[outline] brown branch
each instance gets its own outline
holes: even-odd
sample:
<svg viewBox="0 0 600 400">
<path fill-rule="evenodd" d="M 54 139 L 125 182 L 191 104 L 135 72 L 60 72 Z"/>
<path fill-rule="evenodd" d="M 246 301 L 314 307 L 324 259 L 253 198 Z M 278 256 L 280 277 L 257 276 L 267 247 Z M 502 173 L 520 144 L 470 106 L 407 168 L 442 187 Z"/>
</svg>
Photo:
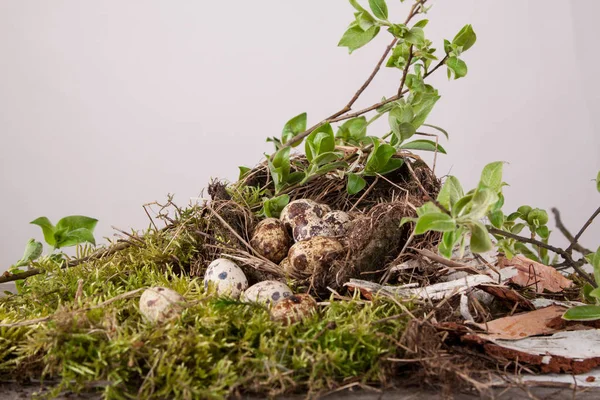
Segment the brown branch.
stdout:
<svg viewBox="0 0 600 400">
<path fill-rule="evenodd" d="M 586 222 L 583 226 L 575 236 L 569 247 L 568 247 L 566 251 L 570 253 L 571 251 L 577 243 L 579 239 L 585 231 L 591 224 L 596 217 L 600 214 L 600 207 L 599 207 Z"/>
<path fill-rule="evenodd" d="M 573 247 L 573 249 L 584 255 L 592 253 L 592 251 L 582 246 L 576 242 L 574 237 L 564 224 L 563 224 L 559 210 L 556 208 L 552 208 L 551 210 L 555 218 L 555 222 L 556 226 L 559 230 L 567 239 Z"/>
<path fill-rule="evenodd" d="M 340 119 L 340 117 L 349 112 L 354 104 L 371 83 L 381 68 L 383 63 L 394 46 L 398 42 L 395 37 L 390 44 L 386 48 L 383 54 L 377 63 L 375 67 L 367 79 L 350 100 L 342 109 L 317 124 L 298 134 L 292 138 L 281 147 L 283 148 L 287 148 L 301 141 L 306 137 L 311 134 L 314 130 L 327 123 L 336 122 L 354 117 L 353 116 L 349 116 Z M 409 23 L 411 19 L 422 11 L 423 7 L 427 0 L 420 0 L 413 4 L 406 20 L 405 21 L 405 25 Z M 375 109 L 382 105 L 398 99 L 402 96 L 401 89 L 395 98 L 391 98 L 381 104 L 375 105 L 364 110 L 355 116 L 358 116 Z M 433 69 L 437 69 L 439 65 Z M 425 77 L 429 75 L 426 73 Z"/>
<path fill-rule="evenodd" d="M 397 96 L 400 97 L 402 96 L 402 90 L 404 86 L 413 57 L 413 45 L 411 45 L 409 49 L 409 55 L 405 66 L 398 91 Z"/>
<path fill-rule="evenodd" d="M 544 248 L 560 255 L 564 258 L 567 264 L 571 267 L 584 279 L 594 287 L 597 287 L 596 282 L 584 271 L 580 267 L 579 263 L 573 260 L 572 255 L 565 250 L 547 244 L 537 240 L 521 236 L 489 226 L 488 231 L 493 234 L 502 236 L 516 240 L 520 242 L 535 245 Z"/>
<path fill-rule="evenodd" d="M 416 175 L 409 162 L 408 161 L 404 163 L 407 167 L 411 175 L 417 184 L 420 189 L 429 201 L 431 201 L 442 211 L 446 214 L 452 216 L 449 210 L 447 209 L 427 192 L 427 191 L 423 186 L 419 179 Z"/>
<path fill-rule="evenodd" d="M 64 269 L 76 266 L 86 262 L 107 257 L 130 246 L 130 242 L 122 242 L 105 249 L 101 249 L 86 257 L 69 261 L 64 264 L 60 269 Z M 20 280 L 46 272 L 38 268 L 34 268 L 27 271 L 19 273 L 15 273 L 5 272 L 0 278 L 0 283 L 3 283 Z"/>
</svg>

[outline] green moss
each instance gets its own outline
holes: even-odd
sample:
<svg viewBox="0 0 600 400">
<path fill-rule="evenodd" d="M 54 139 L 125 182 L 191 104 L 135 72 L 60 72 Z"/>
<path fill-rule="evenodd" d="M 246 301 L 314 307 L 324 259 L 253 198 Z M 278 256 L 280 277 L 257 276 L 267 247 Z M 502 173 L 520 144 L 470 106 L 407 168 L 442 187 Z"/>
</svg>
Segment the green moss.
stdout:
<svg viewBox="0 0 600 400">
<path fill-rule="evenodd" d="M 223 398 L 239 391 L 272 394 L 303 390 L 313 393 L 330 388 L 351 377 L 374 383 L 385 382 L 391 372 L 384 358 L 399 355 L 395 341 L 403 332 L 407 320 L 401 318 L 375 323 L 379 319 L 402 313 L 401 306 L 384 298 L 366 302 L 358 300 L 332 301 L 316 315 L 298 324 L 286 327 L 271 321 L 267 310 L 260 306 L 214 297 L 204 292 L 201 280 L 174 273 L 175 269 L 192 262 L 198 250 L 198 239 L 183 229 L 176 234 L 172 231 L 150 232 L 144 237 L 145 246 L 132 246 L 107 258 L 88 262 L 73 268 L 59 269 L 48 260 L 42 260 L 43 267 L 50 273 L 28 278 L 25 293 L 0 299 L 0 321 L 6 323 L 53 315 L 52 321 L 25 327 L 0 328 L 0 374 L 22 378 L 25 371 L 31 377 L 61 379 L 56 391 L 68 389 L 77 391 L 100 385 L 108 398 Z M 150 286 L 167 286 L 184 295 L 190 305 L 179 318 L 164 325 L 154 325 L 143 320 L 139 312 L 137 297 L 116 301 L 106 306 L 83 312 L 75 312 L 135 289 Z M 83 297 L 76 300 L 77 282 L 83 280 Z"/>
</svg>

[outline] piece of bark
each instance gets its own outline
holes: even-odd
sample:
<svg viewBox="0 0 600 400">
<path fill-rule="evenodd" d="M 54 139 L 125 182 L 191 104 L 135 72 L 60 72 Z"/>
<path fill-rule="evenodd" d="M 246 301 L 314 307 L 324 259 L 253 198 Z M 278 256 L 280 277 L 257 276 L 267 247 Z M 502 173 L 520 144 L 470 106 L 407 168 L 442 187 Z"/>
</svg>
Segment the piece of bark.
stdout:
<svg viewBox="0 0 600 400">
<path fill-rule="evenodd" d="M 522 287 L 528 287 L 539 293 L 543 293 L 545 290 L 554 293 L 562 292 L 564 288 L 569 288 L 573 285 L 572 281 L 563 276 L 560 272 L 553 268 L 529 259 L 521 255 L 517 255 L 510 260 L 503 259 L 501 263 L 501 268 L 513 267 L 519 270 L 517 274 L 509 278 L 507 281 Z"/>
</svg>

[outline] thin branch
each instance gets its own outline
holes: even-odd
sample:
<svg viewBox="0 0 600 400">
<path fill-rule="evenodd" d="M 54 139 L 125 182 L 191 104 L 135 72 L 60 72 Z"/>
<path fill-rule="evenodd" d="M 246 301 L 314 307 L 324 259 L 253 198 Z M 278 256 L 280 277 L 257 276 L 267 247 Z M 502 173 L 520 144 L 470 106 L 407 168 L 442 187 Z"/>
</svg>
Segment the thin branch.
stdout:
<svg viewBox="0 0 600 400">
<path fill-rule="evenodd" d="M 413 58 L 413 45 L 411 45 L 409 49 L 409 54 L 403 73 L 397 95 L 398 95 L 398 97 L 402 96 L 402 92 L 410 66 L 411 63 Z"/>
<path fill-rule="evenodd" d="M 433 202 L 438 208 L 448 215 L 452 216 L 451 215 L 450 211 L 447 209 L 427 192 L 427 191 L 423 186 L 419 179 L 416 175 L 409 162 L 405 162 L 405 164 L 409 170 L 410 173 L 420 189 L 427 198 L 428 200 Z"/>
<path fill-rule="evenodd" d="M 281 147 L 283 148 L 287 148 L 301 141 L 316 129 L 327 123 L 336 122 L 354 117 L 353 116 L 349 116 L 340 119 L 340 117 L 351 110 L 354 104 L 371 83 L 381 68 L 385 60 L 394 46 L 398 42 L 395 37 L 390 44 L 386 48 L 383 54 L 377 63 L 375 67 L 367 79 L 350 100 L 346 106 L 326 119 L 313 126 L 305 131 L 298 134 L 292 138 Z M 405 19 L 405 24 L 409 23 L 411 19 L 422 11 L 423 7 L 427 0 L 417 1 L 412 7 L 406 20 Z M 401 89 L 395 98 L 391 98 L 381 104 L 372 106 L 356 115 L 358 116 L 375 109 L 382 105 L 398 99 L 402 96 Z M 438 65 L 430 72 L 432 72 L 440 66 Z M 429 76 L 426 73 L 424 77 Z"/>
<path fill-rule="evenodd" d="M 64 269 L 76 266 L 86 262 L 107 257 L 130 246 L 130 243 L 126 242 L 122 242 L 105 249 L 101 249 L 86 257 L 66 262 L 61 269 Z M 37 268 L 34 268 L 24 272 L 11 274 L 7 270 L 0 278 L 0 283 L 3 283 L 20 280 L 46 272 Z"/>
<path fill-rule="evenodd" d="M 575 251 L 577 251 L 582 254 L 586 255 L 593 252 L 592 251 L 582 246 L 578 242 L 577 244 L 574 237 L 570 232 L 563 223 L 561 217 L 559 210 L 556 208 L 552 208 L 551 210 L 554 215 L 555 221 L 556 226 L 559 230 L 569 241 Z"/>
<path fill-rule="evenodd" d="M 562 256 L 570 267 L 574 268 L 575 271 L 584 279 L 594 287 L 598 287 L 597 286 L 596 282 L 584 271 L 580 268 L 579 263 L 573 260 L 572 256 L 566 251 L 560 248 L 555 247 L 542 242 L 537 240 L 526 237 L 521 236 L 492 227 L 488 227 L 488 231 L 493 234 L 498 235 L 517 240 L 517 241 L 534 245 L 547 249 L 556 253 Z"/>
<path fill-rule="evenodd" d="M 585 231 L 591 224 L 596 217 L 600 214 L 600 207 L 599 207 L 586 222 L 583 226 L 575 236 L 573 241 L 572 241 L 570 246 L 568 247 L 566 251 L 570 253 L 573 248 L 577 243 L 579 239 Z"/>
</svg>

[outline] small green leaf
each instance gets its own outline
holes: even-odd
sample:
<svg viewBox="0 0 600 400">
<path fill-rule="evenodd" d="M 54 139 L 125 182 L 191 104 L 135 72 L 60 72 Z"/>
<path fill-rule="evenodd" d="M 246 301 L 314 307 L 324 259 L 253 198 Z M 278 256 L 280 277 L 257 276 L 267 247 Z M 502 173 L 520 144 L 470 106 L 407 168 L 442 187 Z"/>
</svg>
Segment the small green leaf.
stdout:
<svg viewBox="0 0 600 400">
<path fill-rule="evenodd" d="M 56 243 L 55 247 L 60 248 L 74 246 L 86 242 L 96 245 L 93 232 L 85 228 L 79 228 L 71 231 L 57 231 L 57 234 L 55 234 Z"/>
<path fill-rule="evenodd" d="M 44 217 L 40 217 L 29 223 L 40 226 L 43 232 L 44 238 L 47 244 L 53 246 L 55 245 L 54 234 L 56 229 L 52 223 L 50 222 L 48 218 Z"/>
<path fill-rule="evenodd" d="M 539 226 L 536 230 L 536 233 L 543 239 L 548 239 L 550 234 L 550 231 L 548 227 L 544 225 L 543 226 Z"/>
<path fill-rule="evenodd" d="M 40 257 L 42 253 L 43 249 L 42 243 L 37 241 L 34 239 L 30 239 L 27 244 L 25 251 L 22 257 L 15 265 L 16 268 L 23 266 L 29 265 L 30 262 Z"/>
<path fill-rule="evenodd" d="M 535 261 L 541 262 L 541 261 L 537 255 L 528 247 L 524 244 L 520 242 L 516 242 L 514 245 L 514 248 L 516 252 L 524 255 L 528 258 Z"/>
<path fill-rule="evenodd" d="M 597 190 L 600 194 L 600 171 L 599 171 L 596 179 L 596 184 Z"/>
<path fill-rule="evenodd" d="M 418 22 L 414 24 L 414 27 L 424 28 L 428 23 L 430 21 L 426 19 L 422 19 L 424 20 L 418 21 Z"/>
<path fill-rule="evenodd" d="M 483 253 L 488 251 L 492 249 L 493 245 L 490 239 L 489 234 L 487 230 L 483 224 L 478 221 L 471 221 L 468 225 L 469 230 L 471 231 L 471 236 L 470 245 L 472 253 Z"/>
<path fill-rule="evenodd" d="M 588 293 L 589 298 L 590 297 L 594 297 L 592 298 L 600 299 L 600 288 L 596 288 L 592 290 Z"/>
<path fill-rule="evenodd" d="M 447 154 L 444 148 L 440 145 L 432 141 L 428 140 L 416 140 L 403 144 L 398 148 L 402 149 L 415 150 L 421 150 L 425 151 L 438 152 L 442 154 Z"/>
<path fill-rule="evenodd" d="M 348 175 L 347 190 L 348 194 L 353 195 L 358 193 L 364 189 L 367 183 L 365 179 L 358 175 L 353 173 L 349 173 Z"/>
<path fill-rule="evenodd" d="M 305 149 L 307 159 L 312 162 L 313 159 L 322 154 L 329 152 L 333 152 L 335 148 L 335 139 L 332 127 L 329 123 L 327 123 L 320 126 L 316 129 L 306 138 Z"/>
<path fill-rule="evenodd" d="M 240 180 L 244 178 L 251 170 L 252 169 L 244 166 L 238 166 L 239 171 L 239 175 L 238 180 Z"/>
<path fill-rule="evenodd" d="M 448 215 L 444 213 L 429 213 L 424 215 L 420 216 L 415 227 L 414 235 L 419 235 L 424 233 L 428 231 L 432 231 L 445 232 L 452 231 L 456 229 L 456 223 L 453 218 Z"/>
<path fill-rule="evenodd" d="M 357 0 L 349 0 L 350 4 L 359 12 L 367 12 L 358 2 Z"/>
<path fill-rule="evenodd" d="M 446 138 L 449 139 L 449 135 L 447 131 L 442 128 L 438 126 L 423 123 L 422 126 L 424 126 L 432 128 L 439 131 L 440 132 L 445 135 Z"/>
<path fill-rule="evenodd" d="M 510 232 L 514 234 L 518 234 L 524 229 L 526 225 L 522 223 L 516 223 L 510 230 Z"/>
<path fill-rule="evenodd" d="M 307 113 L 302 113 L 289 120 L 284 126 L 282 133 L 282 143 L 286 143 L 290 140 L 295 136 L 305 131 L 307 126 Z M 294 147 L 298 146 L 302 142 L 298 141 L 292 146 Z"/>
<path fill-rule="evenodd" d="M 366 136 L 367 122 L 366 118 L 363 115 L 362 117 L 354 118 L 347 121 L 342 124 L 338 129 L 335 137 L 340 138 L 345 142 L 352 142 L 355 144 L 357 143 Z"/>
<path fill-rule="evenodd" d="M 478 220 L 482 218 L 487 215 L 490 210 L 490 207 L 494 205 L 498 199 L 498 195 L 489 189 L 485 188 L 480 190 L 479 190 L 473 195 L 468 213 L 460 217 L 459 220 L 466 222 L 470 220 Z"/>
<path fill-rule="evenodd" d="M 417 129 L 423 124 L 430 113 L 434 107 L 436 103 L 440 98 L 436 90 L 432 92 L 421 92 L 411 95 L 411 99 L 410 103 L 414 111 L 414 117 L 411 122 L 413 126 Z"/>
<path fill-rule="evenodd" d="M 265 198 L 263 202 L 263 209 L 261 210 L 261 214 L 267 216 L 265 217 L 279 218 L 280 214 L 283 209 L 289 202 L 290 198 L 288 194 L 284 194 L 279 196 L 268 199 L 269 198 Z"/>
<path fill-rule="evenodd" d="M 583 306 L 577 306 L 569 309 L 563 314 L 562 318 L 566 320 L 577 321 L 591 321 L 600 319 L 600 306 L 590 305 L 585 305 Z"/>
<path fill-rule="evenodd" d="M 425 203 L 420 207 L 416 210 L 418 216 L 420 217 L 426 214 L 433 213 L 441 213 L 441 210 L 432 202 L 428 202 L 426 203 Z"/>
<path fill-rule="evenodd" d="M 379 174 L 384 175 L 385 175 L 399 168 L 404 164 L 404 160 L 400 158 L 391 158 L 385 165 L 385 166 L 378 171 Z"/>
<path fill-rule="evenodd" d="M 337 46 L 343 47 L 347 47 L 349 50 L 349 54 L 369 43 L 380 31 L 380 27 L 374 26 L 365 31 L 356 25 L 351 25 L 351 27 L 346 31 Z"/>
<path fill-rule="evenodd" d="M 479 189 L 483 188 L 487 188 L 497 193 L 500 192 L 503 185 L 502 182 L 502 176 L 503 162 L 498 161 L 487 164 L 483 169 L 478 187 Z"/>
<path fill-rule="evenodd" d="M 375 16 L 380 19 L 387 20 L 388 16 L 388 8 L 385 0 L 369 0 L 369 5 Z"/>
<path fill-rule="evenodd" d="M 68 231 L 71 231 L 79 229 L 85 229 L 91 232 L 95 229 L 98 220 L 93 218 L 88 217 L 79 215 L 74 215 L 65 217 L 58 221 L 56 226 L 56 230 L 65 229 Z"/>
<path fill-rule="evenodd" d="M 334 152 L 330 151 L 330 152 L 321 153 L 316 157 L 312 160 L 311 164 L 315 165 L 320 166 L 333 162 L 343 157 L 343 153 L 339 152 Z"/>
<path fill-rule="evenodd" d="M 437 201 L 445 207 L 446 209 L 451 210 L 456 202 L 464 196 L 463 189 L 459 181 L 456 177 L 452 176 L 448 176 L 437 197 Z"/>
<path fill-rule="evenodd" d="M 452 43 L 458 46 L 462 47 L 462 52 L 466 51 L 474 45 L 476 41 L 476 35 L 471 25 L 469 24 L 464 26 L 454 38 Z"/>
<path fill-rule="evenodd" d="M 367 159 L 365 170 L 370 173 L 376 173 L 381 171 L 391 158 L 396 152 L 396 149 L 392 146 L 388 144 L 379 144 L 373 148 Z"/>
<path fill-rule="evenodd" d="M 502 211 L 501 210 L 497 210 L 492 212 L 488 215 L 488 218 L 491 224 L 496 228 L 501 229 L 504 223 L 504 215 Z"/>
<path fill-rule="evenodd" d="M 408 43 L 412 44 L 416 46 L 421 46 L 425 44 L 425 37 L 423 29 L 415 26 L 405 33 L 403 39 Z"/>
<path fill-rule="evenodd" d="M 449 57 L 446 63 L 448 70 L 448 76 L 451 77 L 453 72 L 454 79 L 458 79 L 467 75 L 468 70 L 465 62 L 457 57 Z"/>
</svg>

